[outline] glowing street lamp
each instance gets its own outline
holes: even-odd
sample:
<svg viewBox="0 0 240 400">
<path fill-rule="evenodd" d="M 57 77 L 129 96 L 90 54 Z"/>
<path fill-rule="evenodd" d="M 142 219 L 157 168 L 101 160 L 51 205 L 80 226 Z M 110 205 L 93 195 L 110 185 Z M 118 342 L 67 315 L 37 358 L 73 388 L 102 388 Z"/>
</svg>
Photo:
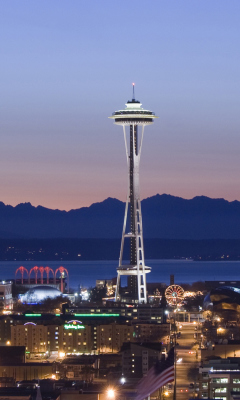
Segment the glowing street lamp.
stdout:
<svg viewBox="0 0 240 400">
<path fill-rule="evenodd" d="M 115 399 L 115 394 L 116 394 L 114 389 L 112 388 L 108 388 L 107 391 L 107 398 L 110 399 Z"/>
</svg>

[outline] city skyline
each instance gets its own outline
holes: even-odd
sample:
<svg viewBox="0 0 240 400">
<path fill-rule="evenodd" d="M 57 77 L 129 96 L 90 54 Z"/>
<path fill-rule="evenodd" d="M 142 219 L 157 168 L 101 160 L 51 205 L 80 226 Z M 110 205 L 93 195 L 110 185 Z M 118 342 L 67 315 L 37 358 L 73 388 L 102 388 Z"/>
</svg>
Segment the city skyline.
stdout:
<svg viewBox="0 0 240 400">
<path fill-rule="evenodd" d="M 0 153 L 0 201 L 13 206 L 25 202 L 50 208 L 68 210 L 83 207 L 110 197 L 126 201 L 127 171 L 122 133 L 107 118 L 112 111 L 123 107 L 132 95 L 131 83 L 135 82 L 135 97 L 142 103 L 144 108 L 153 110 L 159 117 L 155 124 L 147 130 L 142 153 L 140 191 L 142 199 L 160 193 L 166 193 L 185 198 L 192 198 L 199 195 L 224 198 L 230 201 L 240 200 L 239 172 L 240 139 L 238 132 L 240 127 L 239 104 L 239 16 L 240 6 L 238 0 L 228 3 L 218 0 L 197 2 L 193 0 L 152 2 L 148 4 L 140 0 L 120 4 L 107 0 L 103 3 L 96 1 L 90 3 L 74 1 L 67 5 L 62 1 L 16 1 L 0 3 L 1 45 L 2 61 L 0 67 L 1 92 L 0 109 L 1 138 Z"/>
</svg>

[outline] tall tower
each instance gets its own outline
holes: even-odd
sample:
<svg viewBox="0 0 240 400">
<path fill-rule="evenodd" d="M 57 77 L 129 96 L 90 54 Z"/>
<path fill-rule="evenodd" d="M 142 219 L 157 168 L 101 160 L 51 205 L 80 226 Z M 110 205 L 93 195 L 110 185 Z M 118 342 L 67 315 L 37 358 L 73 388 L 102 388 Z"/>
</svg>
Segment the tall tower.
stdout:
<svg viewBox="0 0 240 400">
<path fill-rule="evenodd" d="M 143 239 L 142 222 L 141 206 L 139 190 L 139 166 L 145 125 L 149 125 L 153 123 L 154 118 L 157 118 L 153 112 L 143 109 L 141 103 L 135 99 L 134 90 L 134 83 L 133 86 L 133 96 L 132 100 L 127 102 L 125 109 L 114 112 L 110 118 L 114 119 L 115 124 L 123 126 L 124 139 L 126 151 L 128 170 L 128 192 L 125 210 L 119 262 L 117 270 L 117 283 L 115 301 L 128 301 L 142 303 L 147 303 L 146 278 L 146 273 L 152 271 L 150 267 L 145 266 Z M 125 239 L 129 239 L 130 243 L 130 255 L 128 264 L 123 264 L 123 256 Z M 121 286 L 121 276 L 126 275 L 128 285 L 127 292 L 123 293 Z M 128 136 L 126 130 L 128 126 L 130 127 Z M 138 127 L 141 127 L 141 133 L 138 132 Z"/>
</svg>

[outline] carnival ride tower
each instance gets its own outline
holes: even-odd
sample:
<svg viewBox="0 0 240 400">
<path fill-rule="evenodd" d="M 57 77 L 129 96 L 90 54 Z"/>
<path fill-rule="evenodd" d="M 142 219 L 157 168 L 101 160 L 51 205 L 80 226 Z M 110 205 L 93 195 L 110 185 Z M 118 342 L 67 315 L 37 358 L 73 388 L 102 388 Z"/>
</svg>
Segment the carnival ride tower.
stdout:
<svg viewBox="0 0 240 400">
<path fill-rule="evenodd" d="M 114 119 L 115 124 L 122 125 L 123 129 L 127 160 L 128 170 L 128 192 L 125 211 L 119 261 L 119 265 L 117 269 L 117 282 L 115 298 L 116 301 L 128 301 L 140 303 L 147 303 L 146 274 L 152 271 L 150 267 L 145 266 L 143 239 L 142 219 L 139 186 L 139 168 L 143 139 L 144 129 L 146 125 L 151 125 L 156 117 L 154 113 L 141 107 L 142 105 L 139 101 L 135 100 L 134 89 L 133 83 L 133 96 L 132 100 L 127 102 L 125 109 L 114 112 L 110 118 Z M 125 239 L 130 240 L 130 251 L 129 264 L 123 264 L 123 256 Z M 121 276 L 127 276 L 128 287 L 127 294 L 121 294 Z M 129 136 L 128 138 L 126 127 L 129 127 Z M 137 128 L 141 128 L 140 135 Z"/>
</svg>

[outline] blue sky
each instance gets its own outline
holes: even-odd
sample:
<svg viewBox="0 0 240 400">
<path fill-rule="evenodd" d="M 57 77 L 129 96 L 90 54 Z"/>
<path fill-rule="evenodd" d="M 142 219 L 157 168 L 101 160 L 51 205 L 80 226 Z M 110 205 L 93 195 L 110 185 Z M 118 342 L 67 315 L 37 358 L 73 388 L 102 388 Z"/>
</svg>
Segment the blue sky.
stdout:
<svg viewBox="0 0 240 400">
<path fill-rule="evenodd" d="M 239 26 L 240 4 L 239 0 L 228 2 L 220 0 L 153 0 L 149 2 L 138 0 L 127 1 L 103 0 L 82 1 L 44 0 L 0 0 L 0 89 L 0 201 L 14 205 L 24 201 L 52 208 L 68 209 L 86 206 L 109 197 L 115 197 L 125 201 L 127 186 L 127 170 L 122 130 L 107 118 L 113 111 L 123 108 L 125 102 L 131 98 L 131 83 L 135 82 L 136 98 L 143 103 L 144 108 L 154 111 L 160 117 L 153 126 L 147 127 L 143 145 L 140 176 L 142 199 L 160 192 L 188 198 L 200 195 L 240 200 L 239 178 L 240 174 L 240 98 L 240 30 Z"/>
</svg>

